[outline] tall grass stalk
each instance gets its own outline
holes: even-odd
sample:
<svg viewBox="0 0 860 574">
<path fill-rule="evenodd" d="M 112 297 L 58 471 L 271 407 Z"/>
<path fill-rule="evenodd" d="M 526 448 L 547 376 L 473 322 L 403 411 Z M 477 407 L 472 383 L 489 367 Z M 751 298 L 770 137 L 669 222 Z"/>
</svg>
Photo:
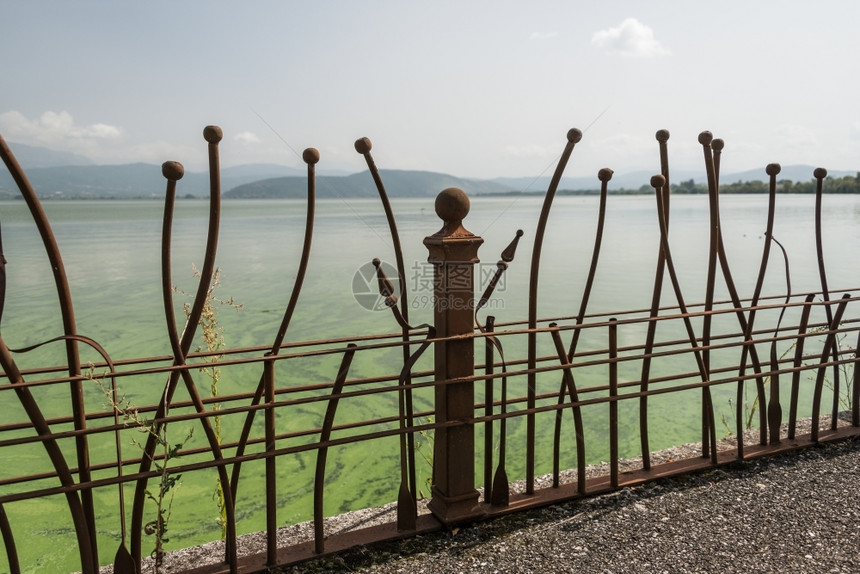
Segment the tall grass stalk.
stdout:
<svg viewBox="0 0 860 574">
<path fill-rule="evenodd" d="M 233 298 L 221 299 L 216 294 L 216 290 L 221 286 L 221 268 L 215 268 L 211 282 L 208 288 L 199 324 L 203 344 L 197 347 L 198 352 L 206 351 L 207 355 L 205 361 L 209 365 L 204 365 L 199 369 L 209 381 L 209 389 L 211 398 L 219 396 L 218 386 L 221 378 L 221 371 L 217 364 L 224 355 L 218 351 L 225 349 L 224 328 L 218 324 L 218 311 L 223 307 L 229 307 L 238 312 L 242 310 L 244 304 L 236 303 Z M 225 487 L 219 478 L 216 482 L 216 488 L 212 495 L 218 507 L 218 520 L 221 530 L 221 538 L 226 539 L 227 521 L 225 499 Z M 221 416 L 216 414 L 213 418 L 213 428 L 218 445 L 222 444 L 223 429 Z M 191 304 L 185 301 L 182 307 L 187 318 L 191 315 Z M 192 273 L 195 278 L 200 278 L 200 271 L 192 264 Z M 175 286 L 174 291 L 189 298 L 192 296 Z M 222 406 L 219 401 L 213 404 L 213 411 L 218 412 Z"/>
</svg>

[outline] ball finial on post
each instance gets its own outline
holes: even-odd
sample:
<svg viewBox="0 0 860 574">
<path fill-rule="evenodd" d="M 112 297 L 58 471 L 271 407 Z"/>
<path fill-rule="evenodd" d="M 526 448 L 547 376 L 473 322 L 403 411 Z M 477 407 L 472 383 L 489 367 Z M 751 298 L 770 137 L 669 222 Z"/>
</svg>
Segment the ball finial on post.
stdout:
<svg viewBox="0 0 860 574">
<path fill-rule="evenodd" d="M 303 151 L 302 158 L 305 163 L 310 165 L 314 165 L 319 162 L 320 158 L 320 152 L 315 148 L 307 148 Z"/>
<path fill-rule="evenodd" d="M 455 187 L 445 189 L 438 194 L 435 201 L 435 210 L 437 215 L 444 223 L 442 229 L 435 234 L 434 237 L 445 238 L 461 238 L 474 237 L 474 235 L 463 227 L 462 221 L 470 211 L 470 201 L 466 193 L 462 190 Z"/>
<path fill-rule="evenodd" d="M 702 145 L 709 146 L 713 140 L 713 134 L 709 131 L 704 131 L 699 134 L 698 138 L 698 142 Z"/>
<path fill-rule="evenodd" d="M 465 218 L 470 209 L 470 200 L 464 191 L 458 188 L 452 187 L 444 190 L 439 193 L 435 201 L 435 211 L 440 218 L 447 223 L 455 221 L 460 222 Z"/>
<path fill-rule="evenodd" d="M 372 148 L 372 143 L 370 139 L 366 137 L 362 137 L 355 141 L 354 145 L 355 149 L 359 154 L 364 155 L 369 154 Z"/>
<path fill-rule="evenodd" d="M 165 178 L 170 181 L 178 181 L 184 176 L 184 167 L 180 162 L 174 161 L 167 161 L 162 164 L 162 173 Z"/>
<path fill-rule="evenodd" d="M 220 142 L 223 137 L 223 133 L 222 129 L 218 126 L 213 125 L 209 125 L 204 128 L 203 133 L 204 138 L 208 143 L 212 144 L 216 144 Z"/>
</svg>

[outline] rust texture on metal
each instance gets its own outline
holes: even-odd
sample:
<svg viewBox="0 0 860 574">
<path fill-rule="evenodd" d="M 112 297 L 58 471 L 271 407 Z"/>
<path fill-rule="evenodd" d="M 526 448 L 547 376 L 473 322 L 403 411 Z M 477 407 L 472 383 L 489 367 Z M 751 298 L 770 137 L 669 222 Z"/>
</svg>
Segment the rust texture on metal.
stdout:
<svg viewBox="0 0 860 574">
<path fill-rule="evenodd" d="M 484 239 L 469 232 L 462 224 L 469 211 L 470 203 L 466 194 L 458 188 L 449 188 L 440 192 L 435 201 L 435 212 L 443 222 L 443 228 L 423 241 L 429 252 L 428 260 L 434 267 L 434 325 L 436 332 L 459 338 L 437 340 L 434 345 L 434 368 L 437 385 L 435 389 L 435 422 L 445 425 L 436 430 L 434 441 L 434 472 L 430 510 L 444 523 L 455 523 L 480 516 L 479 493 L 475 486 L 474 460 L 475 444 L 475 426 L 461 423 L 471 421 L 475 413 L 475 386 L 472 380 L 457 381 L 474 375 L 474 340 L 469 337 L 474 331 L 474 264 L 478 262 L 477 252 Z"/>
<path fill-rule="evenodd" d="M 157 438 L 164 428 L 183 421 L 202 431 L 201 439 L 181 448 L 169 474 L 209 473 L 222 486 L 223 545 L 214 564 L 195 564 L 187 573 L 255 572 L 299 562 L 370 542 L 396 539 L 681 474 L 860 435 L 860 373 L 845 374 L 860 361 L 860 287 L 831 292 L 825 267 L 822 212 L 827 171 L 815 169 L 814 231 L 820 291 L 792 293 L 788 251 L 774 236 L 779 164 L 768 164 L 769 189 L 763 248 L 751 296 L 742 298 L 727 257 L 720 216 L 720 165 L 725 143 L 708 132 L 699 134 L 707 176 L 708 234 L 704 299 L 691 304 L 685 296 L 670 242 L 669 131 L 656 132 L 660 172 L 650 180 L 656 202 L 657 253 L 648 309 L 593 310 L 613 173 L 608 167 L 599 171 L 600 192 L 590 264 L 579 272 L 585 286 L 575 297 L 572 314 L 550 308 L 538 312 L 540 267 L 550 212 L 563 174 L 583 133 L 572 128 L 547 190 L 534 230 L 516 230 L 481 292 L 475 268 L 483 239 L 466 229 L 471 202 L 463 189 L 442 189 L 434 205 L 442 228 L 428 229 L 424 242 L 433 271 L 433 324 L 410 324 L 406 268 L 396 217 L 366 137 L 353 144 L 366 161 L 385 215 L 396 265 L 396 279 L 375 257 L 375 283 L 392 319 L 392 333 L 287 341 L 309 264 L 315 223 L 317 149 L 306 148 L 307 200 L 302 250 L 283 316 L 271 342 L 207 352 L 192 350 L 215 270 L 221 216 L 220 127 L 204 129 L 209 155 L 210 192 L 204 262 L 184 327 L 176 321 L 171 255 L 175 200 L 185 170 L 178 161 L 162 165 L 166 188 L 161 236 L 161 290 L 169 356 L 112 359 L 98 342 L 77 332 L 69 284 L 56 239 L 36 193 L 5 141 L 0 137 L 0 155 L 23 196 L 52 267 L 63 333 L 26 349 L 11 349 L 0 335 L 0 403 L 14 405 L 20 420 L 0 419 L 0 449 L 38 448 L 48 463 L 30 475 L 12 470 L 0 477 L 0 569 L 16 574 L 34 567 L 21 561 L 21 529 L 9 507 L 50 496 L 61 500 L 73 528 L 82 573 L 93 574 L 106 562 L 121 574 L 141 572 L 145 563 L 144 536 L 154 527 L 144 506 L 167 462 Z M 390 522 L 341 532 L 327 531 L 325 502 L 339 486 L 332 460 L 341 449 L 385 450 L 396 462 L 388 488 L 397 511 Z M 700 456 L 654 464 L 651 442 L 665 443 L 648 421 L 675 416 L 658 408 L 681 394 L 696 397 L 695 431 L 701 438 Z M 504 322 L 486 312 L 523 236 L 533 241 L 528 271 L 527 317 Z M 134 407 L 153 426 L 138 450 L 120 448 L 130 423 L 120 417 L 118 385 L 127 390 L 137 384 L 157 389 L 151 402 Z M 434 434 L 429 510 L 419 512 L 418 435 Z M 718 442 L 714 397 L 718 389 L 735 396 L 735 447 Z M 284 497 L 285 468 L 312 458 L 309 496 L 296 502 Z M 249 554 L 241 552 L 240 520 L 260 507 L 266 549 Z M 204 397 L 197 377 L 203 367 L 223 369 L 223 377 L 236 377 L 238 393 Z M 38 346 L 62 343 L 66 362 L 25 368 L 21 357 Z M 277 534 L 289 517 L 302 513 L 311 517 L 307 542 L 284 542 Z M 389 411 L 360 418 L 344 416 L 343 403 L 370 398 L 392 405 Z M 84 402 L 85 389 L 98 381 L 115 407 L 107 410 Z M 766 272 L 782 268 L 785 274 L 783 293 L 764 293 Z M 641 457 L 633 468 L 621 464 L 621 440 L 634 441 Z M 604 476 L 586 473 L 595 452 L 609 457 Z M 247 473 L 259 473 L 265 488 L 249 503 Z M 69 398 L 61 414 L 39 402 L 48 393 Z M 6 305 L 6 262 L 0 248 L 0 317 Z M 364 359 L 381 350 L 398 357 L 393 368 Z M 216 417 L 231 417 L 237 433 L 220 436 Z M 101 357 L 86 375 L 80 366 L 83 349 Z M 758 417 L 743 410 L 746 390 L 754 392 Z M 320 380 L 302 378 L 323 363 L 332 367 Z M 94 444 L 109 444 L 112 455 L 94 457 Z M 810 433 L 797 436 L 800 418 L 812 419 Z M 744 442 L 748 422 L 758 429 L 752 444 Z M 98 513 L 96 496 L 112 505 L 110 513 Z M 310 409 L 318 414 L 318 421 L 292 416 Z M 587 427 L 598 419 L 600 432 Z"/>
</svg>

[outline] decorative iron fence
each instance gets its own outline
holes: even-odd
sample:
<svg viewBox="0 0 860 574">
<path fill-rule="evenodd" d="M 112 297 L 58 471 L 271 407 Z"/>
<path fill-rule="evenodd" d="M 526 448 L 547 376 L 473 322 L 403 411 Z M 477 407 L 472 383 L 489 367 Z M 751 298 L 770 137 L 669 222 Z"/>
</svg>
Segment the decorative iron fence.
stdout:
<svg viewBox="0 0 860 574">
<path fill-rule="evenodd" d="M 271 344 L 206 352 L 192 350 L 213 280 L 220 222 L 219 127 L 204 129 L 209 148 L 211 189 L 205 260 L 183 330 L 178 330 L 171 273 L 171 237 L 176 189 L 184 171 L 180 163 L 165 162 L 166 193 L 162 238 L 162 289 L 171 355 L 113 360 L 99 342 L 77 332 L 69 285 L 58 245 L 36 194 L 6 143 L 0 139 L 0 154 L 22 193 L 47 251 L 58 294 L 64 334 L 44 343 L 65 346 L 64 364 L 19 368 L 20 356 L 34 348 L 11 350 L 0 335 L 0 363 L 4 372 L 0 401 L 9 414 L 0 420 L 0 444 L 8 470 L 0 481 L 0 523 L 7 570 L 17 574 L 35 567 L 19 560 L 20 537 L 6 507 L 62 497 L 73 526 L 83 573 L 97 572 L 101 562 L 113 562 L 114 572 L 136 572 L 162 562 L 169 533 L 172 491 L 181 477 L 203 474 L 217 482 L 223 540 L 222 553 L 210 564 L 197 564 L 186 572 L 253 572 L 290 564 L 363 543 L 400 537 L 618 488 L 666 476 L 860 434 L 860 387 L 856 378 L 858 324 L 856 287 L 831 296 L 823 257 L 821 209 L 825 170 L 816 170 L 816 241 L 821 289 L 814 293 L 791 293 L 786 255 L 786 293 L 763 294 L 764 277 L 774 248 L 782 248 L 773 235 L 778 165 L 769 164 L 769 208 L 761 264 L 752 295 L 743 299 L 734 283 L 721 234 L 719 176 L 722 142 L 704 131 L 700 136 L 708 179 L 710 224 L 705 299 L 694 304 L 685 301 L 669 240 L 670 194 L 666 130 L 658 131 L 661 174 L 651 178 L 661 235 L 650 307 L 606 313 L 588 311 L 602 240 L 611 170 L 602 169 L 597 231 L 576 316 L 538 317 L 540 264 L 547 222 L 563 171 L 582 133 L 572 129 L 542 205 L 531 253 L 527 319 L 501 324 L 484 310 L 516 250 L 522 230 L 500 256 L 496 272 L 482 296 L 475 298 L 474 266 L 482 240 L 464 228 L 470 199 L 458 188 L 441 191 L 434 206 L 444 226 L 424 240 L 434 272 L 434 323 L 410 324 L 405 267 L 395 218 L 366 138 L 355 142 L 376 184 L 394 244 L 397 277 L 389 277 L 376 259 L 378 292 L 399 327 L 395 333 L 286 343 L 309 261 L 314 226 L 316 150 L 307 149 L 308 195 L 304 242 L 291 296 Z M 331 452 L 396 451 L 396 520 L 344 533 L 326 532 L 325 496 L 347 480 L 328 464 Z M 674 397 L 696 394 L 701 412 L 701 457 L 651 464 L 654 420 L 671 420 Z M 282 541 L 277 537 L 292 504 L 311 505 L 314 519 L 311 541 Z M 712 391 L 735 389 L 734 445 L 728 448 L 720 441 Z M 298 503 L 285 500 L 282 488 L 294 478 L 294 461 L 313 460 L 311 493 Z M 239 526 L 251 507 L 265 513 L 263 550 L 244 549 Z M 244 391 L 215 397 L 203 395 L 200 378 L 217 370 L 221 379 L 240 378 Z M 14 471 L 16 454 L 35 446 L 49 465 L 33 473 Z M 619 467 L 620 434 L 637 436 L 640 457 L 632 470 Z M 341 404 L 381 401 L 391 406 L 382 416 L 344 416 Z M 432 458 L 428 511 L 419 511 L 418 499 L 424 488 L 415 457 Z M 608 474 L 588 474 L 590 452 L 607 450 Z M 70 401 L 60 414 L 45 411 L 42 398 L 69 393 Z M 123 394 L 137 388 L 158 391 L 156 401 L 136 405 Z M 350 368 L 364 356 L 377 372 L 355 375 Z M 0 313 L 5 299 L 6 261 L 0 257 Z M 198 438 L 166 432 L 182 424 L 198 429 Z M 394 370 L 376 360 L 377 352 L 397 356 Z M 512 425 L 524 428 L 516 453 L 511 448 Z M 811 417 L 811 433 L 798 436 L 797 420 Z M 744 406 L 745 389 L 754 389 L 756 407 Z M 744 443 L 748 425 L 759 428 L 757 440 Z M 265 488 L 248 487 L 249 476 L 261 476 Z M 420 446 L 426 435 L 433 435 L 432 455 Z M 729 298 L 717 301 L 718 276 Z M 551 466 L 547 484 L 537 472 Z M 82 361 L 82 349 L 99 359 Z M 93 390 L 104 400 L 94 405 Z"/>
</svg>

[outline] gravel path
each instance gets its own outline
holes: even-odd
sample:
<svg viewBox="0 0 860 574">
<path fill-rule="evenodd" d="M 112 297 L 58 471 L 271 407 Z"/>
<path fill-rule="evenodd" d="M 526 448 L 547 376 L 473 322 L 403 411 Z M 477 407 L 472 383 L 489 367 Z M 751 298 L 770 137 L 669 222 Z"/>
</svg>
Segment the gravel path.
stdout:
<svg viewBox="0 0 860 574">
<path fill-rule="evenodd" d="M 616 573 L 759 572 L 860 573 L 860 439 L 854 439 L 783 456 L 736 464 L 731 468 L 665 480 L 601 496 L 521 513 L 447 532 L 354 549 L 337 556 L 285 569 L 280 572 L 451 573 L 526 573 L 537 572 Z"/>
</svg>

